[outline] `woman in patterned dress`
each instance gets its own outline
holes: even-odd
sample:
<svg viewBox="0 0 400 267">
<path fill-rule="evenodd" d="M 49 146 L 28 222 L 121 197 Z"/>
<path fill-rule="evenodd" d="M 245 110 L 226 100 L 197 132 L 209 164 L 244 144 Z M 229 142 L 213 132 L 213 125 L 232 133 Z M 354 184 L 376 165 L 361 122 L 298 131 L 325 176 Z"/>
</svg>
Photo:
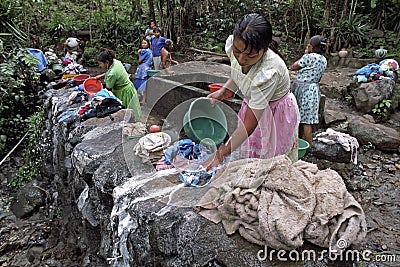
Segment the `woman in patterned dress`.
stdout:
<svg viewBox="0 0 400 267">
<path fill-rule="evenodd" d="M 323 54 L 326 48 L 326 38 L 320 35 L 316 35 L 311 38 L 303 56 L 292 65 L 291 70 L 299 70 L 298 74 L 291 87 L 291 90 L 295 96 L 299 107 L 301 120 L 300 121 L 300 134 L 301 138 L 307 141 L 312 146 L 312 125 L 319 123 L 318 113 L 320 98 L 320 89 L 319 82 L 327 66 L 327 61 Z"/>
<path fill-rule="evenodd" d="M 298 146 L 297 138 L 299 121 L 299 115 L 295 97 L 290 91 L 290 77 L 286 64 L 272 44 L 272 26 L 265 18 L 258 14 L 252 13 L 244 16 L 238 21 L 233 32 L 228 38 L 225 45 L 225 50 L 231 62 L 231 76 L 222 88 L 208 95 L 212 102 L 223 99 L 231 92 L 241 91 L 244 97 L 238 116 L 238 126 L 226 143 L 221 145 L 213 157 L 203 164 L 208 170 L 219 165 L 227 156 L 237 149 L 241 158 L 268 158 L 285 154 L 293 161 L 297 160 Z"/>
</svg>

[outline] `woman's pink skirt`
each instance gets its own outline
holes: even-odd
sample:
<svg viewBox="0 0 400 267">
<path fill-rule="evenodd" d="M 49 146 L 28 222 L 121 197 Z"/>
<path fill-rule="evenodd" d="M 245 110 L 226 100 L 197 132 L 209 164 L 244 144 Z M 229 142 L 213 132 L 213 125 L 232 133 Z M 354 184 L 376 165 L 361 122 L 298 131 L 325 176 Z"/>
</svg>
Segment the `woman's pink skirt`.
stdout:
<svg viewBox="0 0 400 267">
<path fill-rule="evenodd" d="M 270 102 L 268 106 L 264 111 L 257 126 L 254 131 L 243 143 L 240 148 L 240 157 L 251 158 L 269 158 L 280 155 L 287 154 L 292 161 L 297 161 L 298 157 L 298 128 L 300 117 L 298 107 L 294 95 L 290 92 L 278 100 Z M 239 118 L 238 123 L 242 123 L 248 106 L 247 100 L 245 99 L 238 114 Z"/>
</svg>

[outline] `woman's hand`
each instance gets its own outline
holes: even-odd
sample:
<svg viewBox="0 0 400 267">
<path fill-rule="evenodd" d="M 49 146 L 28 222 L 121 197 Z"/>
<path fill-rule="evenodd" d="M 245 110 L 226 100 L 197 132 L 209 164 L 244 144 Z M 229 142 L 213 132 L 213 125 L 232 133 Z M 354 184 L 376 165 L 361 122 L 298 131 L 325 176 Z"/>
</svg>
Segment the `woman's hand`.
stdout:
<svg viewBox="0 0 400 267">
<path fill-rule="evenodd" d="M 217 167 L 222 163 L 226 156 L 230 154 L 230 152 L 227 146 L 223 144 L 223 145 L 205 161 L 201 164 L 207 171 L 213 170 L 212 169 Z"/>
<path fill-rule="evenodd" d="M 210 98 L 211 104 L 214 105 L 218 99 L 220 101 L 224 99 L 226 88 L 224 87 L 222 87 L 216 91 L 211 93 L 207 95 L 207 98 Z"/>
<path fill-rule="evenodd" d="M 218 166 L 221 162 L 216 155 L 217 155 L 218 152 L 213 153 L 208 159 L 201 164 L 206 170 L 207 171 L 209 171 L 213 169 L 213 168 Z"/>
<path fill-rule="evenodd" d="M 208 159 L 201 164 L 207 171 L 213 170 L 212 169 L 217 167 L 224 161 L 225 157 L 229 155 L 231 153 L 230 146 L 230 141 L 228 141 L 228 144 L 222 144 L 216 152 L 211 155 Z"/>
<path fill-rule="evenodd" d="M 101 74 L 94 77 L 94 78 L 98 80 L 101 80 L 104 76 L 104 74 Z"/>
</svg>

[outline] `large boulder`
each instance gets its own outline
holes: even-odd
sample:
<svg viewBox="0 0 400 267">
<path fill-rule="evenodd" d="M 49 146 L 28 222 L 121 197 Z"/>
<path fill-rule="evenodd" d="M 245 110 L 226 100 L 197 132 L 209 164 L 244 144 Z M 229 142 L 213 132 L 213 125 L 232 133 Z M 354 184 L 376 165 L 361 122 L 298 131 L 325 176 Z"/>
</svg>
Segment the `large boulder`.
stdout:
<svg viewBox="0 0 400 267">
<path fill-rule="evenodd" d="M 31 183 L 27 185 L 18 190 L 18 191 L 14 196 L 10 207 L 11 211 L 15 214 L 16 217 L 21 218 L 25 218 L 31 216 L 35 212 L 41 207 L 44 206 L 46 199 L 46 192 L 41 187 L 34 184 L 35 183 Z"/>
<path fill-rule="evenodd" d="M 349 121 L 348 128 L 349 133 L 353 136 L 356 137 L 360 144 L 366 144 L 370 143 L 374 145 L 378 149 L 383 151 L 394 152 L 400 152 L 400 136 L 399 132 L 392 128 L 387 127 L 383 125 L 372 123 L 364 119 L 354 119 Z"/>
<path fill-rule="evenodd" d="M 359 87 L 352 89 L 351 93 L 353 96 L 356 108 L 358 110 L 365 113 L 370 113 L 376 104 L 380 103 L 384 99 L 390 99 L 392 95 L 394 89 L 395 83 L 392 79 L 383 79 L 375 82 L 361 83 Z"/>
<path fill-rule="evenodd" d="M 351 163 L 352 161 L 352 155 L 351 151 L 346 151 L 343 147 L 343 146 L 337 143 L 333 144 L 329 144 L 316 140 L 313 143 L 312 152 L 313 156 L 318 157 L 316 158 L 328 160 L 332 162 L 345 163 Z"/>
</svg>

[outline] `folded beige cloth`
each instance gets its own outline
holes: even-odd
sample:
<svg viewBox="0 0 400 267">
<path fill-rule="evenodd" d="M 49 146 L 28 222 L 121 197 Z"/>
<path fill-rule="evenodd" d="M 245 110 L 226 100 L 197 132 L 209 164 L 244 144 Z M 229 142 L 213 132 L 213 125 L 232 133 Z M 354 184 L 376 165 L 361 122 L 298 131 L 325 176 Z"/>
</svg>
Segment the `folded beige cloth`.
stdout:
<svg viewBox="0 0 400 267">
<path fill-rule="evenodd" d="M 163 132 L 159 132 L 155 133 L 150 133 L 140 138 L 134 147 L 135 154 L 142 158 L 142 163 L 156 163 L 163 156 L 165 151 L 171 143 L 171 137 L 167 134 Z"/>
<path fill-rule="evenodd" d="M 266 245 L 275 249 L 293 249 L 301 246 L 306 239 L 320 246 L 338 250 L 336 243 L 341 238 L 349 245 L 356 242 L 365 237 L 366 231 L 365 215 L 361 207 L 348 192 L 340 176 L 333 170 L 319 171 L 316 165 L 302 161 L 292 162 L 287 156 L 283 155 L 269 159 L 244 159 L 228 163 L 216 173 L 215 180 L 210 184 L 210 188 L 200 200 L 198 206 L 202 208 L 199 214 L 216 223 L 221 222 L 228 235 L 238 230 L 241 235 L 249 241 L 261 245 Z"/>
</svg>

